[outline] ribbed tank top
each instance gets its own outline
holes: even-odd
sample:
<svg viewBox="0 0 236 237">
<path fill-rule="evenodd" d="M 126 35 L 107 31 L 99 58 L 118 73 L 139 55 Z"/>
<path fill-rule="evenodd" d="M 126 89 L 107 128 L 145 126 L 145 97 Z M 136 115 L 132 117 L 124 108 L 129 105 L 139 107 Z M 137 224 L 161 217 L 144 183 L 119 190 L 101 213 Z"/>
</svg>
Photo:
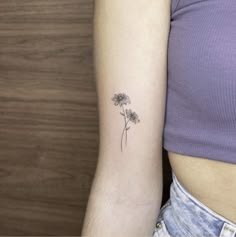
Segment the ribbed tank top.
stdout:
<svg viewBox="0 0 236 237">
<path fill-rule="evenodd" d="M 236 0 L 172 0 L 171 11 L 171 22 L 168 43 L 167 93 L 165 119 L 163 135 L 163 147 L 168 151 L 172 151 L 181 154 L 236 164 Z"/>
</svg>

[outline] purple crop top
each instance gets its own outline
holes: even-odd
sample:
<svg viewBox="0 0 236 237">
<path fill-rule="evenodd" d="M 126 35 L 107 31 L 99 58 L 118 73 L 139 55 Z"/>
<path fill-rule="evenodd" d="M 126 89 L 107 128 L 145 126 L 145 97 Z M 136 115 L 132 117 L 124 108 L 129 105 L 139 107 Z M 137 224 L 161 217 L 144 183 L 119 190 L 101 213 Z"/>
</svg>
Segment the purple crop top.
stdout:
<svg viewBox="0 0 236 237">
<path fill-rule="evenodd" d="M 214 160 L 236 164 L 236 0 L 172 0 L 171 11 L 171 25 L 168 44 L 168 60 L 166 109 L 163 136 L 163 146 L 167 151 L 171 151 L 185 155 L 194 156 Z"/>
</svg>

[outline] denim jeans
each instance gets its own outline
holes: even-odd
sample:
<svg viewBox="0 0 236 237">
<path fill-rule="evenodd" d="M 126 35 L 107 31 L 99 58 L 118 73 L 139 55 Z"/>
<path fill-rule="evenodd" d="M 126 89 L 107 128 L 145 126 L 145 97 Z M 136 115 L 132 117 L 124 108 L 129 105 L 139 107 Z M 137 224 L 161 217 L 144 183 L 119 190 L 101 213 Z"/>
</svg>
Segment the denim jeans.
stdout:
<svg viewBox="0 0 236 237">
<path fill-rule="evenodd" d="M 236 223 L 234 223 L 217 213 L 205 205 L 189 193 L 180 183 L 172 171 L 172 177 L 173 181 L 170 187 L 170 197 L 168 201 L 162 206 L 158 217 L 155 229 L 152 236 L 155 237 L 222 237 L 236 237 Z"/>
</svg>

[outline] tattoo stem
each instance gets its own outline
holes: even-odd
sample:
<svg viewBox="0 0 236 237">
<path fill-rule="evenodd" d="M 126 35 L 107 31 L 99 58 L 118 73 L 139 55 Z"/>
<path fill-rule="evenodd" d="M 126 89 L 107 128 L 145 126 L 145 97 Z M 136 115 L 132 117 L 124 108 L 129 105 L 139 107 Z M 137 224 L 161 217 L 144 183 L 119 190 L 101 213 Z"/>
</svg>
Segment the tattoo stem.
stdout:
<svg viewBox="0 0 236 237">
<path fill-rule="evenodd" d="M 126 131 L 126 140 L 127 138 L 127 125 L 130 120 L 128 120 L 125 124 L 125 126 L 122 132 L 121 141 L 121 151 L 123 151 L 122 147 L 123 141 L 124 132 Z M 126 119 L 125 120 L 126 122 Z"/>
<path fill-rule="evenodd" d="M 124 117 L 125 125 L 126 123 L 126 116 L 125 111 L 123 105 L 122 106 Z M 126 146 L 127 144 L 127 129 L 126 131 L 125 144 Z"/>
</svg>

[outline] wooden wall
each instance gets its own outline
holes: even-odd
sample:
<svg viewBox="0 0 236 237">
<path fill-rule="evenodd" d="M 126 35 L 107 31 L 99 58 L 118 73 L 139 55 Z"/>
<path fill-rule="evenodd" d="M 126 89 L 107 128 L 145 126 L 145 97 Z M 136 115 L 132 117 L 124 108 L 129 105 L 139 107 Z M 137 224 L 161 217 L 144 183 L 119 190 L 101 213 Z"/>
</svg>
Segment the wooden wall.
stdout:
<svg viewBox="0 0 236 237">
<path fill-rule="evenodd" d="M 39 235 L 43 236 L 50 235 L 80 235 L 86 204 L 96 165 L 98 145 L 98 133 L 97 104 L 93 71 L 92 30 L 93 0 L 0 0 L 0 235 Z"/>
<path fill-rule="evenodd" d="M 0 0 L 0 235 L 80 235 L 84 212 L 88 194 L 97 159 L 98 135 L 97 110 L 92 58 L 92 24 L 93 0 Z"/>
</svg>

